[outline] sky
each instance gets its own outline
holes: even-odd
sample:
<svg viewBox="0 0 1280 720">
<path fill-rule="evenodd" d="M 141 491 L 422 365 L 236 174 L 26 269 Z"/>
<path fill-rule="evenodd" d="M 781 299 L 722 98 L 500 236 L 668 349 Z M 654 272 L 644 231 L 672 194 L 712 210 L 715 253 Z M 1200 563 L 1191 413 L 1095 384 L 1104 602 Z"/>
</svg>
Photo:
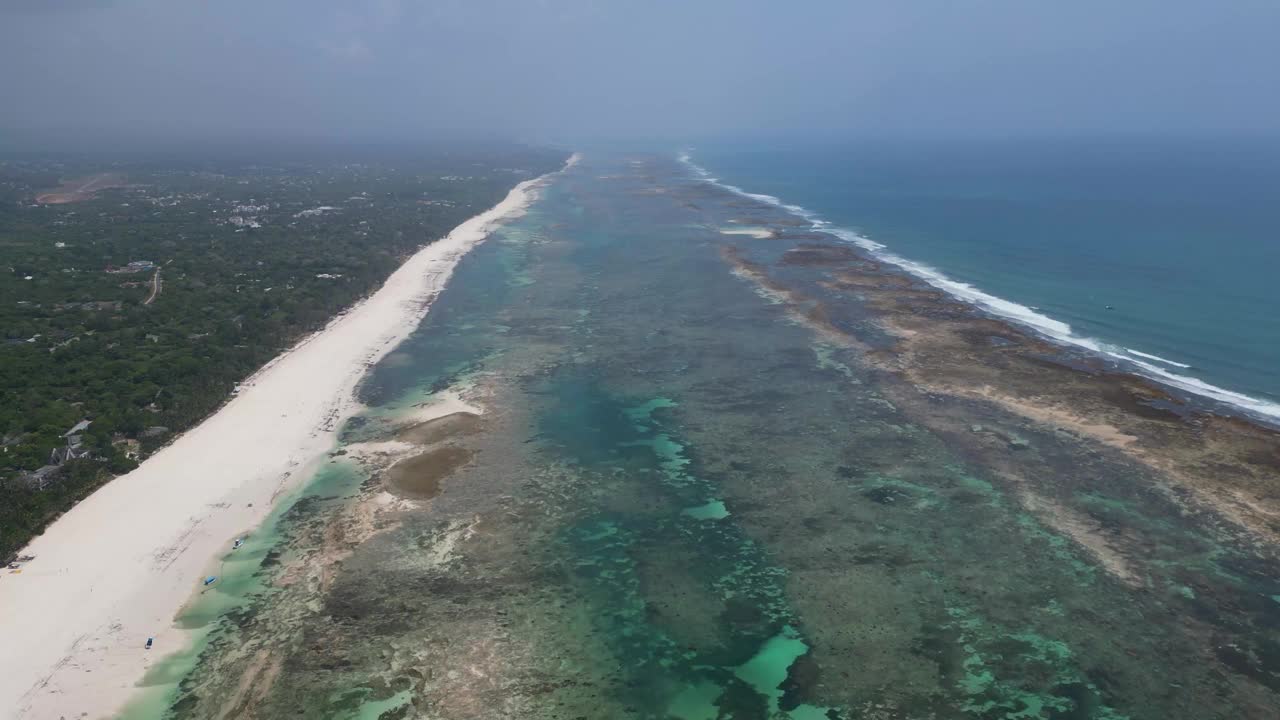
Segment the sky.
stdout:
<svg viewBox="0 0 1280 720">
<path fill-rule="evenodd" d="M 1267 133 L 1280 130 L 1280 96 L 1275 75 L 1280 65 L 1280 1 L 1268 0 L 554 0 L 0 0 L 0 132 L 28 131 L 172 135 L 278 133 L 401 138 L 440 132 L 491 133 L 538 141 L 570 142 L 579 137 L 673 136 L 784 132 L 943 135 L 1232 132 Z"/>
</svg>

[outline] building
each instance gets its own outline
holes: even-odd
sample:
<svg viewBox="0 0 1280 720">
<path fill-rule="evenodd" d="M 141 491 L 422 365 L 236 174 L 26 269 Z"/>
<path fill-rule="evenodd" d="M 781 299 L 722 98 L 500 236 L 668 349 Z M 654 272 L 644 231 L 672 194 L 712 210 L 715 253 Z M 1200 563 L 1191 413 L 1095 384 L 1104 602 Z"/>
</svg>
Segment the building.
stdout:
<svg viewBox="0 0 1280 720">
<path fill-rule="evenodd" d="M 51 451 L 50 462 L 53 466 L 60 465 L 70 460 L 86 457 L 90 454 L 89 449 L 83 446 L 83 433 L 93 422 L 86 419 L 79 422 L 63 435 L 66 440 L 66 446 L 55 448 Z"/>
<path fill-rule="evenodd" d="M 105 272 L 117 274 L 122 274 L 144 272 L 156 269 L 155 262 L 144 260 L 138 260 L 129 263 L 123 267 L 108 266 Z"/>
</svg>

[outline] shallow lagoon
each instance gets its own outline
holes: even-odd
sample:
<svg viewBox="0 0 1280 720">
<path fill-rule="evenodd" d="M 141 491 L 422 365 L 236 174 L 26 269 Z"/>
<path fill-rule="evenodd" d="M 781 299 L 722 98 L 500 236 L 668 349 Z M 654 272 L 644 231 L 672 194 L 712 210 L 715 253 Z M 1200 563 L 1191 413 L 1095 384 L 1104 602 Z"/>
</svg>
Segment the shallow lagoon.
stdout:
<svg viewBox="0 0 1280 720">
<path fill-rule="evenodd" d="M 135 717 L 481 718 L 642 718 L 696 720 L 771 718 L 1270 718 L 1280 690 L 1280 591 L 1274 562 L 1237 543 L 1223 522 L 1166 491 L 1155 476 L 1118 455 L 984 408 L 921 398 L 796 318 L 778 292 L 824 293 L 802 267 L 779 268 L 770 287 L 730 271 L 725 246 L 766 267 L 794 242 L 719 231 L 732 225 L 786 227 L 786 215 L 694 181 L 673 158 L 590 157 L 550 187 L 531 211 L 469 255 L 415 336 L 372 373 L 363 391 L 372 409 L 343 432 L 346 447 L 391 437 L 413 406 L 456 389 L 485 409 L 479 432 L 442 441 L 475 453 L 428 502 L 390 503 L 382 492 L 381 467 L 337 458 L 331 470 L 261 535 L 269 545 L 214 612 L 197 604 L 185 622 L 206 629 L 197 653 L 167 669 L 185 680 L 161 688 Z M 824 298 L 830 322 L 867 346 L 883 341 L 872 313 L 852 298 Z M 998 460 L 974 447 L 1001 442 Z"/>
</svg>

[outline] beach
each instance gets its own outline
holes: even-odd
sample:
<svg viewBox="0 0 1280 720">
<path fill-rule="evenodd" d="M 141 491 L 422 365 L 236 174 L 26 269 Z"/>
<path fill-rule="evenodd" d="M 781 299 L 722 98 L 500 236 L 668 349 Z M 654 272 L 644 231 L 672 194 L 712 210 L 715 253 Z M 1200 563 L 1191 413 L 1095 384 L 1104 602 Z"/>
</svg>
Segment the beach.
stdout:
<svg viewBox="0 0 1280 720">
<path fill-rule="evenodd" d="M 678 718 L 682 720 L 877 717 L 1271 718 L 1277 691 L 1275 482 L 1280 434 L 1182 398 L 1140 376 L 993 316 L 772 203 L 715 186 L 668 157 L 600 153 L 557 178 L 527 211 L 465 257 L 429 315 L 361 384 L 362 408 L 306 497 L 260 531 L 227 587 L 182 614 L 204 631 L 197 655 L 161 666 L 146 685 L 153 698 L 129 720 L 244 718 Z M 422 405 L 451 415 L 424 420 Z"/>
<path fill-rule="evenodd" d="M 486 238 L 495 225 L 519 216 L 536 195 L 541 178 L 520 183 L 500 202 L 414 254 L 372 295 L 261 369 L 217 413 L 130 472 L 112 481 L 64 515 L 20 553 L 35 557 L 18 571 L 0 574 L 0 700 L 6 718 L 108 717 L 125 703 L 150 666 L 188 643 L 173 619 L 236 539 L 254 530 L 278 500 L 307 478 L 335 445 L 338 430 L 360 407 L 353 393 L 368 369 L 411 333 L 449 279 L 460 258 Z"/>
</svg>

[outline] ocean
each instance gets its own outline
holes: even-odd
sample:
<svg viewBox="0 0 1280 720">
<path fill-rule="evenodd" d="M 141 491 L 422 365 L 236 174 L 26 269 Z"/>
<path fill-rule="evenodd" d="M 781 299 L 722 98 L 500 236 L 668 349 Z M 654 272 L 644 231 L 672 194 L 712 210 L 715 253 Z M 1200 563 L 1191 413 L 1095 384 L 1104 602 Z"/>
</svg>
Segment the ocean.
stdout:
<svg viewBox="0 0 1280 720">
<path fill-rule="evenodd" d="M 1088 348 L 1181 390 L 1275 423 L 1280 417 L 1280 143 L 1262 141 L 1117 139 L 1113 140 L 944 142 L 712 142 L 699 144 L 686 155 L 696 168 L 724 185 L 777 202 L 964 299 L 1061 342 Z"/>
<path fill-rule="evenodd" d="M 372 368 L 360 391 L 366 410 L 343 427 L 340 444 L 305 488 L 283 502 L 178 620 L 196 633 L 192 650 L 154 666 L 129 720 L 206 720 L 234 716 L 370 720 L 405 719 L 838 720 L 902 718 L 1088 720 L 1270 719 L 1280 695 L 1280 570 L 1241 527 L 1163 472 L 1117 448 L 967 394 L 966 378 L 1003 374 L 992 385 L 1062 391 L 1160 453 L 1186 430 L 1179 419 L 1121 397 L 1126 386 L 1043 361 L 1018 334 L 903 284 L 770 202 L 753 201 L 708 182 L 671 154 L 587 152 L 582 162 L 550 180 L 531 207 L 465 256 L 414 335 Z M 938 336 L 960 327 L 943 353 L 915 341 L 915 366 L 881 328 L 908 315 L 911 300 Z M 1246 445 L 1204 455 L 1225 484 L 1267 461 L 1270 446 L 1250 434 Z M 476 407 L 424 422 L 418 410 L 448 394 Z M 760 182 L 759 187 L 819 209 L 817 197 Z M 748 189 L 757 186 L 708 154 L 700 160 Z M 1210 495 L 1253 486 L 1221 484 Z"/>
</svg>

